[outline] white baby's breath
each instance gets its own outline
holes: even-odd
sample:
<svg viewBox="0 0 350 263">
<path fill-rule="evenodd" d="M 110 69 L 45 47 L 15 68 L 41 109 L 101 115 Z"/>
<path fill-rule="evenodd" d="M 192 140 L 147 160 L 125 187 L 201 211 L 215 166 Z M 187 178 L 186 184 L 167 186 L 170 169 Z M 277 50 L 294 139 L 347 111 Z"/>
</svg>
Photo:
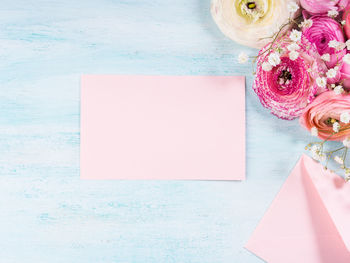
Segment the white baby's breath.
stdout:
<svg viewBox="0 0 350 263">
<path fill-rule="evenodd" d="M 334 78 L 336 77 L 338 68 L 332 68 L 330 69 L 326 72 L 327 79 L 328 78 Z"/>
<path fill-rule="evenodd" d="M 322 55 L 321 58 L 323 61 L 330 62 L 330 54 L 328 53 L 326 53 Z"/>
<path fill-rule="evenodd" d="M 332 18 L 334 18 L 338 16 L 339 14 L 340 13 L 336 10 L 329 10 L 328 12 L 328 16 Z"/>
<path fill-rule="evenodd" d="M 347 24 L 346 23 L 346 20 L 342 20 L 341 23 L 343 25 Z"/>
<path fill-rule="evenodd" d="M 348 124 L 350 121 L 350 113 L 348 112 L 344 112 L 340 114 L 340 121 L 343 123 Z"/>
<path fill-rule="evenodd" d="M 344 88 L 340 85 L 336 85 L 338 86 L 334 87 L 334 92 L 336 95 L 340 95 L 340 94 L 344 93 Z"/>
<path fill-rule="evenodd" d="M 293 61 L 297 59 L 299 56 L 299 52 L 295 51 L 291 51 L 289 54 L 289 58 Z"/>
<path fill-rule="evenodd" d="M 328 42 L 328 46 L 337 50 L 338 51 L 339 51 L 345 48 L 346 46 L 347 45 L 343 42 L 339 42 L 335 40 L 332 40 Z"/>
<path fill-rule="evenodd" d="M 338 44 L 338 41 L 334 40 L 332 40 L 328 42 L 328 46 L 332 48 L 336 48 Z"/>
<path fill-rule="evenodd" d="M 289 12 L 293 14 L 299 9 L 299 5 L 297 3 L 293 2 L 289 2 L 287 5 L 287 8 Z"/>
<path fill-rule="evenodd" d="M 322 161 L 325 160 L 325 156 L 322 152 L 322 147 L 318 144 L 316 144 L 312 146 L 310 150 L 311 152 L 312 158 L 318 161 Z"/>
<path fill-rule="evenodd" d="M 248 61 L 249 57 L 248 56 L 245 52 L 241 52 L 238 56 L 238 61 L 240 64 L 244 64 Z"/>
<path fill-rule="evenodd" d="M 346 48 L 347 47 L 345 43 L 343 42 L 338 42 L 338 44 L 335 49 L 338 51 L 340 51 Z"/>
<path fill-rule="evenodd" d="M 334 122 L 333 125 L 333 131 L 337 133 L 339 132 L 341 126 L 340 126 L 339 122 Z"/>
<path fill-rule="evenodd" d="M 293 29 L 289 36 L 292 41 L 297 42 L 301 40 L 302 32 L 297 30 Z"/>
<path fill-rule="evenodd" d="M 302 23 L 301 21 L 300 27 L 304 28 L 308 28 L 312 27 L 313 23 L 313 20 L 309 19 L 305 19 Z"/>
<path fill-rule="evenodd" d="M 280 64 L 281 62 L 280 55 L 276 52 L 274 52 L 270 54 L 268 58 L 268 61 L 270 65 L 274 67 Z"/>
<path fill-rule="evenodd" d="M 350 179 L 350 169 L 348 168 L 346 168 L 345 171 L 345 180 L 348 182 Z"/>
<path fill-rule="evenodd" d="M 337 162 L 339 164 L 343 165 L 344 164 L 344 160 L 340 157 L 339 156 L 335 156 L 334 158 L 335 162 Z"/>
<path fill-rule="evenodd" d="M 324 77 L 319 77 L 316 79 L 316 83 L 318 87 L 325 88 L 327 84 L 327 79 Z"/>
</svg>

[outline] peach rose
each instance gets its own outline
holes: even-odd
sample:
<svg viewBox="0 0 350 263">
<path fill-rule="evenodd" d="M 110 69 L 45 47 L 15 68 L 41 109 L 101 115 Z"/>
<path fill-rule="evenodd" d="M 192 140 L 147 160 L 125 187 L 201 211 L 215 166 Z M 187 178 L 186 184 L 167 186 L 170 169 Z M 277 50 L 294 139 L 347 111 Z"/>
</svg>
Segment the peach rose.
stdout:
<svg viewBox="0 0 350 263">
<path fill-rule="evenodd" d="M 336 141 L 342 141 L 349 137 L 350 137 L 350 123 L 342 123 L 340 115 L 346 113 L 350 113 L 350 94 L 337 95 L 332 91 L 328 91 L 323 93 L 316 97 L 314 101 L 307 107 L 300 118 L 300 124 L 308 130 L 311 131 L 312 128 L 317 128 L 318 132 L 318 137 L 321 139 L 326 139 Z M 340 126 L 340 131 L 334 134 L 333 126 L 335 122 L 338 122 Z"/>
</svg>

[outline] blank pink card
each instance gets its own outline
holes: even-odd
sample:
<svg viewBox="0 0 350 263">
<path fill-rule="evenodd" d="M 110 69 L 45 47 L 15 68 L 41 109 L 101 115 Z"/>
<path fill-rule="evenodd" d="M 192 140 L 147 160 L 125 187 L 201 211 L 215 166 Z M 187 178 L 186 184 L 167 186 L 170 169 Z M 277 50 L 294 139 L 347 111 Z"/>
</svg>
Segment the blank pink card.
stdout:
<svg viewBox="0 0 350 263">
<path fill-rule="evenodd" d="M 107 75 L 83 75 L 82 79 L 81 96 L 81 179 L 128 179 L 199 180 L 243 180 L 245 176 L 245 81 L 244 77 L 232 76 L 129 76 Z"/>
</svg>

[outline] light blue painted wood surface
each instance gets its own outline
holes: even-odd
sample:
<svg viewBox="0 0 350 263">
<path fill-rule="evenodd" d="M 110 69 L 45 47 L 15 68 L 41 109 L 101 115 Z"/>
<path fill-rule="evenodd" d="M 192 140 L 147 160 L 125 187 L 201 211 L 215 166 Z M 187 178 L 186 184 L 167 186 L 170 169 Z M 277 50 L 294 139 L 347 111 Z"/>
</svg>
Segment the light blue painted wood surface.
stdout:
<svg viewBox="0 0 350 263">
<path fill-rule="evenodd" d="M 207 263 L 220 262 L 257 263 L 262 261 L 244 249 L 244 244 L 285 180 L 309 139 L 298 123 L 278 120 L 262 108 L 252 90 L 252 65 L 239 65 L 235 60 L 241 50 L 255 56 L 256 51 L 235 44 L 221 34 L 210 17 L 208 0 L 129 0 L 59 0 L 2 0 L 0 12 L 0 263 L 22 262 L 108 263 L 195 262 Z M 247 178 L 246 182 L 118 181 L 80 181 L 79 176 L 79 103 L 80 75 L 89 73 L 191 75 L 247 75 Z"/>
</svg>

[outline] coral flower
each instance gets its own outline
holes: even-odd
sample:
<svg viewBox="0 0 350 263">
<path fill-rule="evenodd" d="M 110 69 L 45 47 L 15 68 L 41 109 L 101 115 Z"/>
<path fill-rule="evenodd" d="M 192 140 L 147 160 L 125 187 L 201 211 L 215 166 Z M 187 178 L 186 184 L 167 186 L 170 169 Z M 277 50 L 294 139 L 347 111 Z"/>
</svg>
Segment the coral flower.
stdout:
<svg viewBox="0 0 350 263">
<path fill-rule="evenodd" d="M 350 94 L 345 94 L 337 95 L 334 91 L 329 91 L 321 94 L 306 108 L 300 119 L 300 124 L 304 127 L 310 131 L 316 128 L 318 131 L 318 137 L 324 140 L 325 139 L 331 140 L 342 141 L 350 137 L 350 125 L 346 119 L 346 121 L 341 118 L 342 114 L 346 113 L 350 113 Z M 340 127 L 339 132 L 334 134 L 334 124 L 338 122 Z"/>
</svg>

